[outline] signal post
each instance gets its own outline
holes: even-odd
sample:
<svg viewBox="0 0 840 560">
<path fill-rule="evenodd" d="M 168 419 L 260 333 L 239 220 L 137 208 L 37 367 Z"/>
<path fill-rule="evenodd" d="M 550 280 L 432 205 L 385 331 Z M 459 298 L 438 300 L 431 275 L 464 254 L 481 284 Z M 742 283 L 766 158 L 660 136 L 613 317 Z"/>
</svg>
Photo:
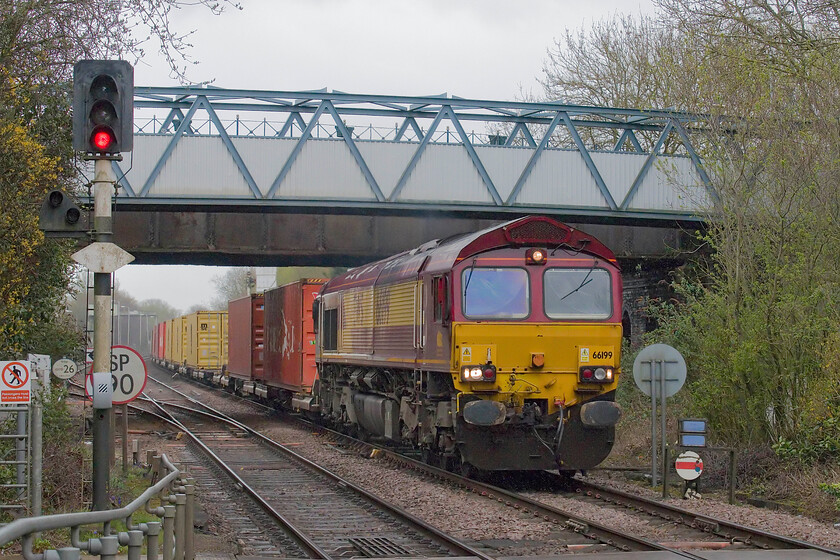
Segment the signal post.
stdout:
<svg viewBox="0 0 840 560">
<path fill-rule="evenodd" d="M 112 243 L 112 217 L 111 204 L 117 181 L 110 161 L 122 159 L 121 152 L 131 151 L 133 139 L 133 67 L 125 61 L 101 61 L 85 60 L 77 62 L 74 68 L 73 123 L 73 149 L 85 152 L 85 159 L 94 161 L 94 201 L 93 238 L 95 242 L 73 255 L 74 260 L 94 271 L 94 350 L 92 383 L 93 417 L 93 510 L 104 510 L 108 508 L 108 484 L 110 472 L 110 447 L 113 441 L 111 430 L 112 403 L 111 364 L 111 274 L 134 258 Z"/>
</svg>

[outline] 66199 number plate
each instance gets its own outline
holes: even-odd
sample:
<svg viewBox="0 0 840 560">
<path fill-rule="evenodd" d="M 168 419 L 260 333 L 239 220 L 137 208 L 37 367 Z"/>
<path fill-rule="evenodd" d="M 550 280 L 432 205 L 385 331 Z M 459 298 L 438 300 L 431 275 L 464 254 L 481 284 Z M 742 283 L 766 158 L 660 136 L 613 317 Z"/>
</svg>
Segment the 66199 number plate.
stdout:
<svg viewBox="0 0 840 560">
<path fill-rule="evenodd" d="M 615 356 L 614 347 L 610 346 L 593 346 L 589 347 L 579 347 L 579 364 L 603 364 L 601 365 L 613 364 L 615 360 Z"/>
</svg>

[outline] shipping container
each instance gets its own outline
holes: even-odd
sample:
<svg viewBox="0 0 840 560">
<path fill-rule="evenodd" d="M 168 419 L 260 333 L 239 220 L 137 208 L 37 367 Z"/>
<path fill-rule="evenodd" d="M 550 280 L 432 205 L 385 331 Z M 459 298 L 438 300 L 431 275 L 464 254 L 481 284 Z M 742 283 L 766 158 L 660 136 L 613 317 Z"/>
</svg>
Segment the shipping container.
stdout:
<svg viewBox="0 0 840 560">
<path fill-rule="evenodd" d="M 264 345 L 264 294 L 256 294 L 230 301 L 228 305 L 228 350 L 227 371 L 231 376 L 250 380 L 254 378 L 261 379 L 263 375 Z"/>
<path fill-rule="evenodd" d="M 315 298 L 326 279 L 305 279 L 265 292 L 265 365 L 262 378 L 257 378 L 268 386 L 296 392 L 309 393 L 316 377 L 315 352 L 315 337 L 312 311 Z"/>
<path fill-rule="evenodd" d="M 183 317 L 184 346 L 183 359 L 188 367 L 199 370 L 221 370 L 226 355 L 227 311 L 200 311 Z"/>
<path fill-rule="evenodd" d="M 166 321 L 155 325 L 153 329 L 152 340 L 152 355 L 154 359 L 161 360 L 164 358 L 165 348 L 165 337 Z"/>
<path fill-rule="evenodd" d="M 183 349 L 184 345 L 183 336 L 183 317 L 177 317 L 167 321 L 166 334 L 166 341 L 165 358 L 168 363 L 173 364 L 183 365 L 184 361 Z"/>
<path fill-rule="evenodd" d="M 152 328 L 157 322 L 157 315 L 132 311 L 122 312 L 114 315 L 112 323 L 112 344 L 130 347 L 136 351 L 142 356 L 148 356 L 153 355 L 153 345 Z"/>
</svg>

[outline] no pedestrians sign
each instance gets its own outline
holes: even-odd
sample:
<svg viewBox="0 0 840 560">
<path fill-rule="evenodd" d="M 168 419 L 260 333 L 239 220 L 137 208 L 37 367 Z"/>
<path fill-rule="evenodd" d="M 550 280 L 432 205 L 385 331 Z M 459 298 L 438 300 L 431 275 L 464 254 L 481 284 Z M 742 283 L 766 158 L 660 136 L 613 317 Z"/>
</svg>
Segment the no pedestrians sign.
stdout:
<svg viewBox="0 0 840 560">
<path fill-rule="evenodd" d="M 0 375 L 3 379 L 0 382 L 0 405 L 9 405 L 30 404 L 31 400 L 31 365 L 29 361 L 5 361 L 0 363 Z"/>
</svg>

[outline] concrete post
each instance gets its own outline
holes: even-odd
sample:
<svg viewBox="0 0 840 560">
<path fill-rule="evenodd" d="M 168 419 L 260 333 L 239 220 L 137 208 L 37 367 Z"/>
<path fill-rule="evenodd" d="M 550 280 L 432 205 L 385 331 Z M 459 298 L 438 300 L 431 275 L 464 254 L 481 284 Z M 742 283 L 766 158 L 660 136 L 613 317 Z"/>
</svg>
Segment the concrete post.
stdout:
<svg viewBox="0 0 840 560">
<path fill-rule="evenodd" d="M 43 407 L 42 400 L 46 392 L 44 380 L 48 374 L 42 373 L 33 385 L 35 389 L 32 401 L 31 440 L 32 457 L 31 480 L 30 488 L 31 516 L 42 516 L 42 478 L 43 456 Z"/>
<path fill-rule="evenodd" d="M 163 560 L 173 560 L 175 542 L 175 506 L 164 506 L 163 537 Z"/>
<path fill-rule="evenodd" d="M 146 534 L 147 536 L 147 560 L 158 560 L 159 535 L 161 530 L 161 526 L 160 522 L 148 522 Z"/>
<path fill-rule="evenodd" d="M 112 408 L 94 409 L 93 420 L 93 510 L 105 510 L 108 506 L 108 486 L 110 474 L 110 450 L 112 445 L 111 424 Z M 94 272 L 94 349 L 93 372 L 110 372 L 111 322 L 111 274 Z M 97 159 L 95 163 L 94 192 L 94 227 L 96 242 L 110 242 L 112 237 L 112 221 L 111 196 L 116 178 L 111 167 L 111 162 L 106 159 Z"/>
<path fill-rule="evenodd" d="M 128 547 L 127 556 L 128 560 L 141 560 L 141 556 L 144 538 L 143 532 L 139 530 L 130 530 L 128 533 Z"/>
<path fill-rule="evenodd" d="M 175 551 L 174 560 L 184 560 L 185 545 L 186 537 L 186 494 L 179 493 L 175 495 L 176 500 L 175 533 Z"/>
<path fill-rule="evenodd" d="M 187 483 L 185 486 L 186 506 L 185 511 L 185 533 L 184 560 L 194 560 L 195 556 L 194 527 L 195 489 L 192 479 L 187 479 Z"/>
<path fill-rule="evenodd" d="M 129 457 L 128 452 L 128 403 L 122 405 L 121 409 L 122 419 L 122 454 L 123 462 L 122 467 L 123 473 L 127 473 Z"/>
<path fill-rule="evenodd" d="M 111 535 L 107 536 L 104 536 L 99 539 L 101 546 L 100 556 L 101 560 L 116 560 L 119 549 L 119 540 L 117 535 Z"/>
</svg>

